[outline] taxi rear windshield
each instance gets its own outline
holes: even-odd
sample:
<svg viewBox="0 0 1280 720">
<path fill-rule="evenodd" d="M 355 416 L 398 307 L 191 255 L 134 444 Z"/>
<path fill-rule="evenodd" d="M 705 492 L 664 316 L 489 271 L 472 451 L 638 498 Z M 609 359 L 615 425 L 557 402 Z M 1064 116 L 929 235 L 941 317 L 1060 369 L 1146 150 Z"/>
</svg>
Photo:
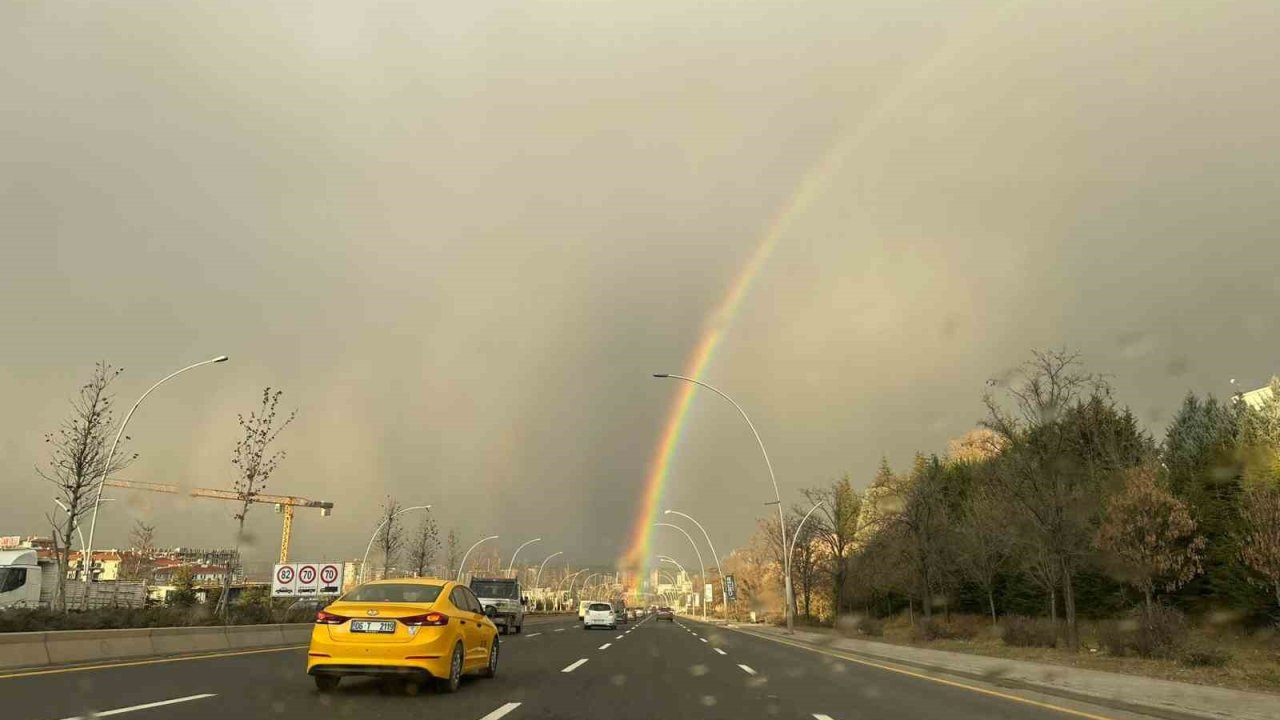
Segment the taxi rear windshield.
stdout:
<svg viewBox="0 0 1280 720">
<path fill-rule="evenodd" d="M 404 583 L 405 584 L 389 584 L 369 585 L 357 588 L 341 599 L 347 602 L 393 602 L 416 603 L 430 603 L 435 601 L 442 590 L 442 586 Z"/>
</svg>

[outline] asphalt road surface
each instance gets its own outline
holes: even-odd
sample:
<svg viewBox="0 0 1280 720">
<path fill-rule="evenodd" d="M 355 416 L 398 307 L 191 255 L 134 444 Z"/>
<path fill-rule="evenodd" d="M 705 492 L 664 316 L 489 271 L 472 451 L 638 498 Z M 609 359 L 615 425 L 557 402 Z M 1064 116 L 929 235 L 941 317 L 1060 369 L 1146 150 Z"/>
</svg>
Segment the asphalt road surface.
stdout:
<svg viewBox="0 0 1280 720">
<path fill-rule="evenodd" d="M 528 619 L 523 635 L 502 637 L 502 658 L 496 679 L 467 678 L 458 694 L 446 695 L 427 688 L 415 697 L 371 679 L 346 678 L 335 692 L 321 695 L 305 672 L 305 648 L 231 653 L 209 656 L 0 674 L 0 716 L 8 720 L 57 720 L 98 716 L 135 720 L 223 720 L 345 718 L 447 718 L 451 720 L 613 719 L 754 718 L 800 718 L 822 720 L 950 720 L 1102 718 L 1128 720 L 1139 716 L 1051 697 L 896 671 L 681 618 L 671 623 L 648 619 L 620 626 L 617 631 L 582 630 L 573 617 Z"/>
</svg>

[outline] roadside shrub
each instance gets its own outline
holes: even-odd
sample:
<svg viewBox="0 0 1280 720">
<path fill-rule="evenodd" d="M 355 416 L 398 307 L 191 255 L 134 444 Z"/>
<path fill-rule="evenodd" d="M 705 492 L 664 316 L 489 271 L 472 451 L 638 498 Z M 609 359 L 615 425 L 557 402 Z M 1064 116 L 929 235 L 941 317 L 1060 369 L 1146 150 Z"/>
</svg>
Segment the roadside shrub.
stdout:
<svg viewBox="0 0 1280 720">
<path fill-rule="evenodd" d="M 977 637 L 982 629 L 981 622 L 976 620 L 973 616 L 957 615 L 948 620 L 937 618 L 932 618 L 917 626 L 913 639 L 929 641 L 938 640 L 971 640 Z"/>
<path fill-rule="evenodd" d="M 1048 619 L 1017 616 L 1009 616 L 1004 619 L 1002 625 L 1002 637 L 1004 644 L 1016 647 L 1039 647 L 1052 648 L 1057 646 L 1057 627 Z"/>
<path fill-rule="evenodd" d="M 1178 660 L 1183 664 L 1192 667 L 1212 667 L 1216 668 L 1225 667 L 1231 660 L 1231 654 L 1222 650 L 1211 648 L 1194 648 L 1184 651 Z"/>
<path fill-rule="evenodd" d="M 882 637 L 884 634 L 885 625 L 882 620 L 869 616 L 864 616 L 857 621 L 856 628 L 858 634 L 870 637 Z"/>
<path fill-rule="evenodd" d="M 1156 608 L 1149 614 L 1139 611 L 1122 620 L 1103 624 L 1099 627 L 1099 641 L 1109 654 L 1120 657 L 1175 658 L 1180 654 L 1187 632 L 1187 624 L 1184 616 L 1175 610 L 1164 608 Z"/>
</svg>

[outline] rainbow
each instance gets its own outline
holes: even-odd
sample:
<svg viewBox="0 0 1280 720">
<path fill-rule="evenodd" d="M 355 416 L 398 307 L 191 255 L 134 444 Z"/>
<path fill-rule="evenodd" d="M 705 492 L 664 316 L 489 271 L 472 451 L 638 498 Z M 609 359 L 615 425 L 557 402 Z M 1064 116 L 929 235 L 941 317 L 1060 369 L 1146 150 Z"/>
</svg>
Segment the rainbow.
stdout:
<svg viewBox="0 0 1280 720">
<path fill-rule="evenodd" d="M 887 119 L 901 107 L 921 81 L 950 62 L 958 50 L 978 46 L 983 32 L 993 30 L 1017 3 L 1013 0 L 974 17 L 970 23 L 952 33 L 950 38 L 846 132 L 804 173 L 797 188 L 771 219 L 761 240 L 702 329 L 701 335 L 681 374 L 701 379 L 728 331 L 745 297 L 792 222 L 810 209 L 851 154 Z M 671 405 L 655 452 L 649 463 L 641 503 L 631 533 L 629 544 L 619 561 L 619 567 L 637 571 L 637 578 L 646 577 L 653 556 L 651 545 L 653 525 L 661 510 L 661 501 L 689 409 L 697 386 L 680 381 L 678 392 Z"/>
</svg>

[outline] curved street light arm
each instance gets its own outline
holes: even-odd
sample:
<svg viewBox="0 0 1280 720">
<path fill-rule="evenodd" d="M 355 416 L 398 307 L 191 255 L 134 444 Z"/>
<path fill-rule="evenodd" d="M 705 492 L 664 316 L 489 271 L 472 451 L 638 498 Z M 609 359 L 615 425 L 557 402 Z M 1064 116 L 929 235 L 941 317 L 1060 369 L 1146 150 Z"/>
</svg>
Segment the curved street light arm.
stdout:
<svg viewBox="0 0 1280 720">
<path fill-rule="evenodd" d="M 515 560 L 518 554 L 522 549 L 530 544 L 541 541 L 541 537 L 527 541 L 519 546 L 513 554 L 507 572 L 509 576 L 512 572 Z"/>
<path fill-rule="evenodd" d="M 92 551 L 97 518 L 101 501 L 102 491 L 120 439 L 132 415 L 147 396 L 158 387 L 176 376 L 195 368 L 206 365 L 228 361 L 228 356 L 222 355 L 213 358 L 192 364 L 178 370 L 168 375 L 153 385 L 133 404 L 120 426 L 111 446 L 94 494 L 94 501 L 87 547 L 83 548 L 89 569 L 86 575 L 86 581 L 93 582 L 92 563 Z M 87 605 L 88 594 L 86 591 L 85 600 Z"/>
<path fill-rule="evenodd" d="M 701 582 L 705 584 L 706 577 L 705 566 L 699 548 L 690 535 L 680 526 L 669 523 L 655 523 L 655 526 L 661 526 L 670 527 L 676 529 L 684 535 L 689 541 L 694 549 L 699 561 L 701 577 Z M 706 606 L 705 597 L 701 603 L 704 622 L 706 618 Z M 698 595 L 702 596 L 702 588 L 698 588 Z"/>
<path fill-rule="evenodd" d="M 412 510 L 425 509 L 430 510 L 433 505 L 423 505 L 404 508 L 394 513 L 389 517 L 382 520 L 372 533 L 361 562 L 360 571 L 361 582 L 363 582 L 367 571 L 367 559 L 372 546 L 379 532 L 388 522 L 401 514 Z"/>
<path fill-rule="evenodd" d="M 466 552 L 461 560 L 456 579 L 461 581 L 467 559 L 472 551 L 479 545 L 489 540 L 497 539 L 500 536 L 492 535 L 481 539 L 472 545 Z"/>
</svg>

